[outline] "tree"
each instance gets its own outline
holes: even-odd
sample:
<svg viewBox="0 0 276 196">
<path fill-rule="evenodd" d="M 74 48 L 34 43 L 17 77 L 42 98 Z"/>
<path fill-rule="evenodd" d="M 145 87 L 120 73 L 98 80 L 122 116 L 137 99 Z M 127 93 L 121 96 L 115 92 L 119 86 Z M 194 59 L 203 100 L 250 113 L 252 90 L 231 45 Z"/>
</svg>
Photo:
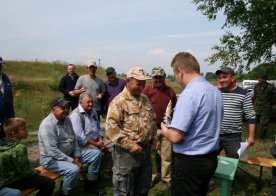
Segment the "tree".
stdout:
<svg viewBox="0 0 276 196">
<path fill-rule="evenodd" d="M 207 72 L 205 76 L 206 79 L 209 80 L 216 80 L 217 77 L 216 74 L 211 72 Z"/>
<path fill-rule="evenodd" d="M 263 74 L 267 74 L 268 78 L 268 80 L 275 80 L 276 76 L 276 64 L 274 63 L 264 63 L 266 64 L 261 64 L 252 69 L 253 70 L 249 72 L 248 75 L 250 79 L 257 79 L 259 75 Z"/>
<path fill-rule="evenodd" d="M 192 0 L 197 5 L 197 9 L 207 16 L 209 20 L 215 20 L 219 12 L 222 11 L 226 17 L 226 20 L 222 28 L 238 28 L 242 31 L 236 35 L 228 30 L 220 39 L 221 45 L 216 45 L 212 48 L 216 52 L 206 59 L 211 65 L 218 61 L 222 61 L 222 66 L 229 66 L 234 68 L 237 68 L 240 73 L 244 69 L 249 70 L 250 64 L 269 63 L 275 62 L 275 55 L 272 54 L 272 46 L 276 47 L 276 0 Z"/>
</svg>

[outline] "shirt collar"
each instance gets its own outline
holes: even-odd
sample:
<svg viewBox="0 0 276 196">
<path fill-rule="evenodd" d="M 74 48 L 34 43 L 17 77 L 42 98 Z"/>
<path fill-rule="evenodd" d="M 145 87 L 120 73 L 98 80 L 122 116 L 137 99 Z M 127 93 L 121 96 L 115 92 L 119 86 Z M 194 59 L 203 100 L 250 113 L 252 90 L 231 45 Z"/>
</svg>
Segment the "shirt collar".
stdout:
<svg viewBox="0 0 276 196">
<path fill-rule="evenodd" d="M 89 116 L 85 111 L 81 105 L 79 103 L 79 112 L 83 114 L 84 113 Z M 90 117 L 93 117 L 95 115 L 94 112 L 93 107 L 91 113 Z"/>
<path fill-rule="evenodd" d="M 52 120 L 53 120 L 55 124 L 58 124 L 59 121 L 58 120 L 51 111 L 50 116 Z"/>
<path fill-rule="evenodd" d="M 197 77 L 193 79 L 189 82 L 185 88 L 186 89 L 187 89 L 191 87 L 195 84 L 199 82 L 205 81 L 205 77 L 204 79 L 202 76 L 198 76 L 200 77 Z"/>
</svg>

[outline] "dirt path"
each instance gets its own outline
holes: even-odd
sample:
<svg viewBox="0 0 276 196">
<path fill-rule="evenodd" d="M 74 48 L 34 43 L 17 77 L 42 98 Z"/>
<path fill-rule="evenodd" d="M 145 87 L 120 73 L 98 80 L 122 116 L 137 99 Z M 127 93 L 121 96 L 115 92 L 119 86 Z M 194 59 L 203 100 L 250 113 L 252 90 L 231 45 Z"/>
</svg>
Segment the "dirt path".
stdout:
<svg viewBox="0 0 276 196">
<path fill-rule="evenodd" d="M 28 145 L 27 144 L 28 157 L 30 162 L 34 163 L 38 161 L 39 161 L 39 150 L 38 143 L 33 143 Z"/>
</svg>

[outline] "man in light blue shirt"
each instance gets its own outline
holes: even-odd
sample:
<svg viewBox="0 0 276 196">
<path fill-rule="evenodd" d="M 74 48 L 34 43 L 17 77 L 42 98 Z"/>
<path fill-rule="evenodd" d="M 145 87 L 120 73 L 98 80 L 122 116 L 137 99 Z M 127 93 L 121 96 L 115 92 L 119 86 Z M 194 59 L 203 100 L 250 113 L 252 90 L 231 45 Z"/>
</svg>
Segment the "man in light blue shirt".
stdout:
<svg viewBox="0 0 276 196">
<path fill-rule="evenodd" d="M 76 186 L 79 177 L 81 164 L 84 163 L 88 164 L 87 178 L 85 181 L 85 188 L 89 191 L 98 195 L 104 194 L 104 191 L 100 190 L 96 188 L 96 181 L 97 183 L 101 156 L 99 150 L 93 150 L 84 147 L 80 148 L 74 133 L 71 121 L 68 117 L 69 106 L 67 101 L 63 98 L 56 98 L 51 101 L 50 105 L 51 111 L 49 115 L 41 122 L 38 133 L 40 154 L 40 164 L 44 167 L 48 169 L 53 172 L 57 172 L 64 176 L 64 179 L 60 191 L 61 195 L 69 195 L 74 187 Z"/>
<path fill-rule="evenodd" d="M 162 122 L 161 127 L 162 131 L 161 132 L 167 139 L 173 143 L 174 163 L 172 167 L 172 196 L 185 195 L 207 195 L 209 181 L 213 175 L 217 166 L 217 151 L 219 147 L 219 135 L 223 112 L 223 101 L 220 91 L 200 76 L 200 66 L 194 56 L 186 52 L 180 52 L 174 58 L 171 64 L 177 81 L 184 89 L 177 102 L 174 112 L 172 121 L 168 128 Z"/>
<path fill-rule="evenodd" d="M 75 134 L 76 134 L 77 139 L 80 146 L 84 146 L 91 145 L 97 147 L 98 149 L 102 149 L 104 144 L 103 139 L 103 130 L 101 129 L 97 114 L 95 110 L 94 108 L 93 110 L 93 99 L 92 95 L 86 92 L 85 92 L 80 95 L 79 100 L 79 106 L 72 112 L 70 116 Z"/>
</svg>

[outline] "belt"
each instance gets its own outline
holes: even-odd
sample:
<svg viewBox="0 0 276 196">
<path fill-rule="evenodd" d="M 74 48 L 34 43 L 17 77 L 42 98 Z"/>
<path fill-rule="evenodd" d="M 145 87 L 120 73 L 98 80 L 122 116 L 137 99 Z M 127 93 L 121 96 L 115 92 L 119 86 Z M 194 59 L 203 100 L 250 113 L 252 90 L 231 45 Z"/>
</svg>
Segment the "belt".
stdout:
<svg viewBox="0 0 276 196">
<path fill-rule="evenodd" d="M 217 151 L 212 151 L 214 152 L 210 152 L 206 154 L 198 155 L 189 155 L 178 153 L 173 153 L 173 156 L 180 158 L 195 157 L 201 158 L 205 158 L 210 157 L 217 156 Z"/>
</svg>

